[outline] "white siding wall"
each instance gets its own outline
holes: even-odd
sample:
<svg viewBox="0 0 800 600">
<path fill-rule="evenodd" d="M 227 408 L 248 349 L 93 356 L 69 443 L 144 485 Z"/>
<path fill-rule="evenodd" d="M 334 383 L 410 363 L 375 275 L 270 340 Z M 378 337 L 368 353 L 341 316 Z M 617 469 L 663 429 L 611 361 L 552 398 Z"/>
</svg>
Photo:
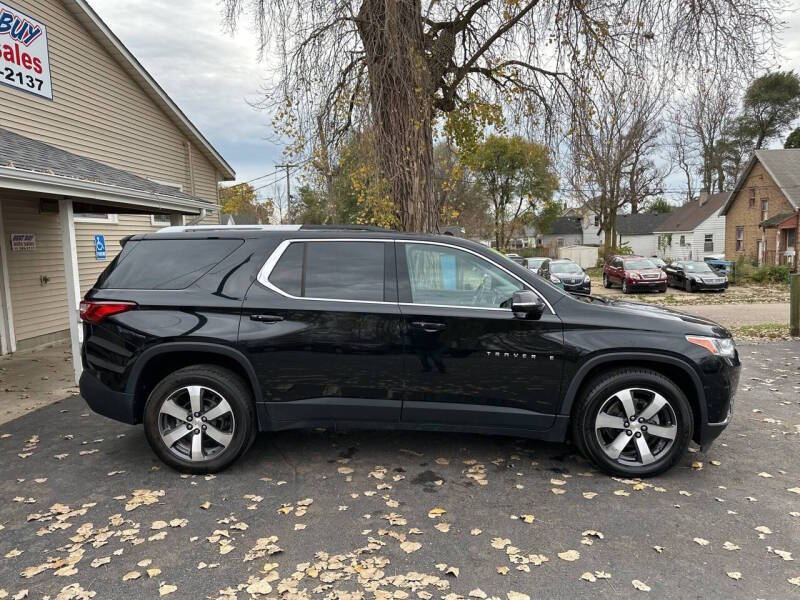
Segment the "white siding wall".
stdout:
<svg viewBox="0 0 800 600">
<path fill-rule="evenodd" d="M 585 215 L 582 221 L 583 237 L 583 245 L 602 245 L 604 242 L 604 234 L 599 233 L 599 227 L 594 225 L 594 214 Z"/>
<path fill-rule="evenodd" d="M 657 236 L 654 234 L 642 235 L 621 236 L 621 244 L 626 244 L 631 247 L 633 254 L 647 257 L 656 256 L 658 249 L 658 245 Z"/>
<path fill-rule="evenodd" d="M 558 243 L 558 239 L 563 239 L 564 241 L 563 246 L 576 245 L 582 245 L 582 234 L 578 233 L 573 234 L 548 234 L 540 236 L 543 246 L 548 247 L 556 247 Z"/>
</svg>

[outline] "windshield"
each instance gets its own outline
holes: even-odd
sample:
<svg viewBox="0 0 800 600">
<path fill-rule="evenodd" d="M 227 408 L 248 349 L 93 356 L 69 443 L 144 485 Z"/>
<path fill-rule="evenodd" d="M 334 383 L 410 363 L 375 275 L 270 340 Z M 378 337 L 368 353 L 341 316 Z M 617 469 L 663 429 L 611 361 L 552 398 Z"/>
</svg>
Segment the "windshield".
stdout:
<svg viewBox="0 0 800 600">
<path fill-rule="evenodd" d="M 638 260 L 628 260 L 624 261 L 624 269 L 629 270 L 633 270 L 648 269 L 657 268 L 655 264 L 651 261 L 647 259 L 640 259 Z"/>
<path fill-rule="evenodd" d="M 570 273 L 568 274 L 576 273 L 574 274 L 582 273 L 580 266 L 574 263 L 562 263 L 550 262 L 550 271 L 554 273 Z"/>
<path fill-rule="evenodd" d="M 691 263 L 685 263 L 684 266 L 685 271 L 690 272 L 696 272 L 700 273 L 709 272 L 713 272 L 713 271 L 706 262 L 693 262 Z"/>
</svg>

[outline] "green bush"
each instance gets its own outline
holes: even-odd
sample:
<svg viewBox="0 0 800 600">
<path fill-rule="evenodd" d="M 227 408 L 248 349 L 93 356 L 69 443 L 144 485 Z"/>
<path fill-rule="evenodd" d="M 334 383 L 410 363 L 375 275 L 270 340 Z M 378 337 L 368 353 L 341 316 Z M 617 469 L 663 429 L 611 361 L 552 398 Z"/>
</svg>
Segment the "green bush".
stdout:
<svg viewBox="0 0 800 600">
<path fill-rule="evenodd" d="M 749 282 L 765 284 L 788 284 L 789 280 L 790 270 L 787 265 L 769 265 L 755 266 L 751 259 L 741 257 L 736 261 L 735 268 L 735 277 L 736 283 L 742 283 Z"/>
</svg>

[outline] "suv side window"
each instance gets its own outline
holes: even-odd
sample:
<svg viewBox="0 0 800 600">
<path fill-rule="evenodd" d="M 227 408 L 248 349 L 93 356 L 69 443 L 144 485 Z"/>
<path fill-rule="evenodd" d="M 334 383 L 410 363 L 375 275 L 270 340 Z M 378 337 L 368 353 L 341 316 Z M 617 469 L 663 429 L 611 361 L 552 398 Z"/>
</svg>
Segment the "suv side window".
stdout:
<svg viewBox="0 0 800 600">
<path fill-rule="evenodd" d="M 412 304 L 420 304 L 488 308 L 498 308 L 512 297 L 513 293 L 524 288 L 520 282 L 490 262 L 459 249 L 443 246 L 425 244 L 405 243 L 405 251 L 410 283 Z"/>
<path fill-rule="evenodd" d="M 269 282 L 288 294 L 299 297 L 337 300 L 384 301 L 384 274 L 385 260 L 384 255 L 386 242 L 331 241 L 292 242 L 282 254 L 269 276 Z"/>
</svg>

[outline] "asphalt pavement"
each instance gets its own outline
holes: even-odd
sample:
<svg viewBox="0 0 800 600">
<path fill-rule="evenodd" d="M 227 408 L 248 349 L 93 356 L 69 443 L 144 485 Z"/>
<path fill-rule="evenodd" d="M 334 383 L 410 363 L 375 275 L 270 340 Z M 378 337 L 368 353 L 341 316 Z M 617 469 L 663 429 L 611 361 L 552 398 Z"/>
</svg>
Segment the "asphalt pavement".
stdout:
<svg viewBox="0 0 800 600">
<path fill-rule="evenodd" d="M 436 433 L 296 431 L 261 435 L 247 456 L 231 469 L 214 477 L 184 477 L 156 461 L 140 430 L 94 416 L 76 396 L 40 409 L 0 426 L 0 598 L 277 598 L 364 599 L 553 598 L 800 598 L 800 342 L 783 342 L 740 347 L 744 368 L 733 423 L 707 454 L 691 452 L 668 474 L 640 482 L 606 477 L 577 456 L 571 446 L 493 436 Z"/>
</svg>

